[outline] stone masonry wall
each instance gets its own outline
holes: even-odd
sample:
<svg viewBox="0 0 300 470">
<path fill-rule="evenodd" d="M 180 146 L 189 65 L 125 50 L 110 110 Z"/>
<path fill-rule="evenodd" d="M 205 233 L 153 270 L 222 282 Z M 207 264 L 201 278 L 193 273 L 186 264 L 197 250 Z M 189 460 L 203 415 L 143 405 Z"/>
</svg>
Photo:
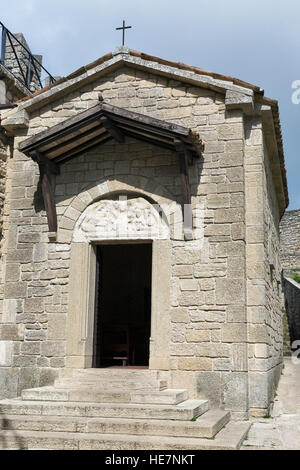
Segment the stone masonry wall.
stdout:
<svg viewBox="0 0 300 470">
<path fill-rule="evenodd" d="M 246 118 L 246 131 L 247 139 L 245 155 L 246 187 L 246 228 L 247 250 L 247 284 L 249 360 L 249 407 L 253 415 L 264 415 L 273 396 L 280 373 L 282 358 L 282 334 L 281 313 L 282 309 L 280 280 L 279 237 L 278 229 L 279 217 L 276 196 L 267 151 L 264 144 L 262 123 L 260 118 Z"/>
<path fill-rule="evenodd" d="M 281 221 L 280 226 L 281 250 L 281 261 L 283 269 L 295 269 L 300 268 L 300 235 L 299 237 L 300 229 L 300 210 L 293 210 L 291 211 L 286 211 Z"/>
<path fill-rule="evenodd" d="M 29 53 L 25 49 L 25 48 L 29 51 L 31 51 L 22 33 L 15 34 L 16 39 L 11 37 L 14 48 L 15 48 L 15 53 L 12 48 L 8 37 L 6 41 L 5 62 L 5 67 L 19 80 L 24 84 L 24 76 L 27 80 L 29 57 Z M 33 93 L 36 90 L 40 89 L 39 78 L 41 74 L 41 68 L 36 61 L 35 64 L 35 69 L 32 63 L 31 66 L 31 73 L 30 88 Z M 42 61 L 42 56 L 36 54 L 35 57 L 40 64 Z M 19 65 L 14 54 L 16 53 L 18 57 Z M 22 71 L 20 71 L 19 63 L 21 67 Z"/>
<path fill-rule="evenodd" d="M 205 144 L 204 156 L 190 170 L 190 177 L 193 208 L 203 210 L 204 236 L 202 240 L 200 217 L 196 241 L 187 242 L 176 238 L 172 243 L 171 340 L 171 386 L 189 388 L 191 394 L 209 397 L 214 405 L 230 409 L 236 417 L 247 417 L 248 404 L 246 286 L 246 265 L 244 156 L 246 149 L 249 166 L 249 181 L 253 181 L 254 172 L 261 178 L 263 165 L 256 166 L 256 131 L 249 141 L 245 135 L 242 111 L 225 111 L 224 97 L 214 92 L 131 69 L 124 69 L 112 73 L 48 106 L 32 113 L 28 131 L 20 131 L 15 140 L 14 158 L 8 169 L 9 199 L 6 203 L 4 226 L 5 241 L 3 255 L 5 266 L 4 301 L 1 318 L 2 380 L 6 383 L 2 391 L 3 396 L 16 396 L 24 388 L 51 383 L 65 365 L 66 315 L 68 308 L 68 291 L 70 244 L 73 228 L 84 207 L 83 200 L 97 200 L 99 182 L 109 180 L 117 190 L 121 182 L 137 192 L 149 182 L 149 187 L 155 188 L 155 183 L 175 201 L 181 202 L 181 190 L 178 163 L 175 156 L 156 147 L 129 139 L 123 144 L 107 143 L 65 164 L 56 180 L 56 198 L 59 230 L 57 242 L 48 243 L 47 224 L 38 184 L 39 178 L 37 165 L 17 150 L 18 143 L 26 137 L 46 129 L 97 103 L 99 91 L 108 103 L 191 128 L 199 133 Z M 253 298 L 265 288 L 264 271 L 248 279 L 252 287 Z M 250 321 L 267 311 L 262 301 L 250 303 Z M 255 346 L 259 333 L 257 325 L 250 325 L 249 339 Z M 255 256 L 263 254 L 264 239 L 258 245 L 253 237 Z M 249 211 L 248 241 L 251 233 L 254 238 L 255 228 Z M 77 208 L 71 205 L 77 195 Z M 249 351 L 251 361 L 253 357 L 254 346 Z M 153 201 L 157 196 L 153 188 Z"/>
<path fill-rule="evenodd" d="M 300 274 L 300 210 L 294 210 L 285 212 L 280 224 L 281 252 L 281 259 L 283 270 L 283 287 L 285 300 L 284 304 L 286 320 L 284 323 L 284 329 L 286 340 L 285 354 L 291 354 L 291 344 L 300 338 L 300 302 L 299 289 L 300 285 L 292 279 L 293 275 Z"/>
</svg>

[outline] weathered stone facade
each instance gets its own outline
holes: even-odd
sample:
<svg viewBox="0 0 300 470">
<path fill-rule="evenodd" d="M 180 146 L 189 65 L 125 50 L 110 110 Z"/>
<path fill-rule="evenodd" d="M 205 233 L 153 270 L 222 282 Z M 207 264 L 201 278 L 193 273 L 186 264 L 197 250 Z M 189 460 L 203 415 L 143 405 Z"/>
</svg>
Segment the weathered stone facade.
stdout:
<svg viewBox="0 0 300 470">
<path fill-rule="evenodd" d="M 293 279 L 293 276 L 300 274 L 300 240 L 299 236 L 300 222 L 300 210 L 294 210 L 285 212 L 280 224 L 281 251 L 280 255 L 283 269 L 283 287 L 285 300 L 284 305 L 286 315 L 286 319 L 284 323 L 284 330 L 286 341 L 285 354 L 291 354 L 291 346 L 294 341 L 298 341 L 300 336 L 300 284 Z M 299 346 L 295 343 L 294 351 Z"/>
<path fill-rule="evenodd" d="M 281 294 L 278 225 L 285 206 L 282 201 L 284 191 L 278 166 L 278 142 L 272 133 L 273 113 L 271 105 L 256 99 L 252 88 L 174 67 L 162 66 L 154 60 L 138 60 L 124 48 L 115 55 L 90 69 L 20 103 L 17 108 L 5 114 L 2 123 L 14 142 L 13 158 L 8 160 L 4 214 L 3 275 L 2 279 L 3 303 L 0 320 L 2 396 L 17 396 L 25 388 L 49 384 L 71 367 L 91 367 L 92 321 L 90 317 L 93 277 L 92 245 L 74 238 L 74 229 L 83 212 L 103 201 L 110 201 L 119 195 L 143 198 L 162 207 L 174 205 L 174 214 L 181 214 L 181 186 L 177 158 L 171 151 L 128 137 L 124 143 L 110 142 L 97 146 L 63 165 L 56 179 L 55 199 L 58 218 L 57 239 L 49 238 L 47 220 L 40 189 L 38 165 L 18 149 L 19 143 L 97 104 L 100 92 L 105 103 L 190 128 L 199 134 L 205 145 L 204 156 L 189 168 L 193 214 L 193 240 L 185 240 L 182 231 L 173 230 L 169 240 L 152 235 L 154 259 L 152 279 L 152 333 L 150 343 L 150 368 L 160 370 L 172 388 L 188 387 L 191 397 L 203 396 L 210 399 L 213 405 L 230 410 L 235 418 L 265 413 L 273 398 L 282 362 Z M 174 215 L 171 224 L 174 230 L 177 221 Z"/>
<path fill-rule="evenodd" d="M 283 269 L 289 270 L 292 269 L 300 269 L 300 239 L 299 235 L 300 227 L 300 210 L 293 210 L 289 211 L 286 211 L 281 221 L 280 226 L 281 248 L 281 261 Z"/>
</svg>

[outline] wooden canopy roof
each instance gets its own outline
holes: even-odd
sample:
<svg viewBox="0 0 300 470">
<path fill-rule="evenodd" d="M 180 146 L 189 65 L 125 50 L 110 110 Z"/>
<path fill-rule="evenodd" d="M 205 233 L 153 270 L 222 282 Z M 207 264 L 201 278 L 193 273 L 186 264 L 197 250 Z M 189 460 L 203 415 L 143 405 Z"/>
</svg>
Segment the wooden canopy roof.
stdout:
<svg viewBox="0 0 300 470">
<path fill-rule="evenodd" d="M 60 165 L 94 147 L 111 139 L 115 139 L 119 143 L 124 142 L 126 135 L 173 151 L 178 155 L 182 192 L 182 206 L 188 206 L 185 212 L 191 211 L 191 199 L 188 170 L 188 165 L 192 163 L 194 159 L 200 156 L 204 148 L 203 144 L 196 133 L 187 128 L 138 113 L 104 103 L 100 101 L 97 105 L 83 112 L 29 138 L 20 143 L 19 149 L 39 164 L 44 202 L 48 221 L 49 230 L 53 235 L 57 230 L 57 219 L 53 183 L 50 175 L 60 173 Z M 186 237 L 190 237 L 192 220 L 192 214 L 190 213 L 188 225 L 185 229 Z"/>
<path fill-rule="evenodd" d="M 175 151 L 179 140 L 189 152 L 192 157 L 198 157 L 204 148 L 197 134 L 187 128 L 170 123 L 101 102 L 99 104 L 65 121 L 22 142 L 19 147 L 21 151 L 36 160 L 36 151 L 53 162 L 60 164 L 93 147 L 109 140 L 114 139 L 120 143 L 124 141 L 125 136 L 129 136 Z"/>
</svg>

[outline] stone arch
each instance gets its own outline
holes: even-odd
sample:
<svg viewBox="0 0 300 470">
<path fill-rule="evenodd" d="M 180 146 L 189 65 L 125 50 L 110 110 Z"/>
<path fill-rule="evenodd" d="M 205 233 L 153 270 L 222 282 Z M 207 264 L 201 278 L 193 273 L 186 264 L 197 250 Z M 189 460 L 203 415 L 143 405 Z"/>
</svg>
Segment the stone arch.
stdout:
<svg viewBox="0 0 300 470">
<path fill-rule="evenodd" d="M 129 175 L 125 177 L 124 175 L 115 175 L 111 178 L 104 178 L 96 185 L 88 189 L 88 186 L 79 194 L 73 198 L 69 206 L 68 206 L 59 220 L 57 241 L 61 243 L 69 243 L 72 241 L 73 231 L 78 220 L 81 215 L 89 206 L 102 199 L 108 199 L 117 194 L 134 194 L 138 197 L 142 197 L 151 202 L 161 207 L 163 211 L 166 209 L 170 212 L 167 214 L 170 230 L 170 237 L 174 239 L 174 233 L 176 233 L 176 238 L 182 239 L 181 230 L 177 228 L 182 226 L 182 214 L 180 205 L 176 202 L 176 198 L 164 187 L 152 179 L 142 176 L 137 176 Z"/>
<path fill-rule="evenodd" d="M 170 239 L 169 224 L 158 209 L 145 198 L 141 197 L 132 197 L 128 199 L 127 196 L 119 198 L 102 198 L 88 206 L 83 212 L 76 222 L 73 232 L 72 242 L 83 243 L 88 243 L 93 241 L 110 240 L 121 240 L 140 239 L 144 240 L 165 239 Z"/>
</svg>

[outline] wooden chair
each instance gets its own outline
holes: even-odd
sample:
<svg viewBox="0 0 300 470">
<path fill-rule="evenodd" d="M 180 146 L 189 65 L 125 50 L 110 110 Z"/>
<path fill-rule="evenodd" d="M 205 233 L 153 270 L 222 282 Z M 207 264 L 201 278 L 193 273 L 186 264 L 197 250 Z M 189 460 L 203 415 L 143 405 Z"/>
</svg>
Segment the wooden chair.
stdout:
<svg viewBox="0 0 300 470">
<path fill-rule="evenodd" d="M 122 361 L 122 366 L 129 365 L 130 357 L 129 329 L 128 325 L 114 324 L 112 325 L 105 325 L 103 328 L 103 357 L 104 361 Z"/>
</svg>

